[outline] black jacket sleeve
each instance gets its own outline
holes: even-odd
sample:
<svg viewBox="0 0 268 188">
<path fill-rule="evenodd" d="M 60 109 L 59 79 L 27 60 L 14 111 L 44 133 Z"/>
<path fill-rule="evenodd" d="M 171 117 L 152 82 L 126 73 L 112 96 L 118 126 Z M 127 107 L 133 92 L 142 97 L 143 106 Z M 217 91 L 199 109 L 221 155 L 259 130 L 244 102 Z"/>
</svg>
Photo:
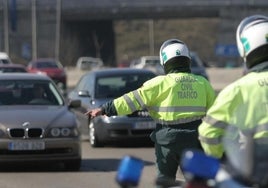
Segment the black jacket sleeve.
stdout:
<svg viewBox="0 0 268 188">
<path fill-rule="evenodd" d="M 108 102 L 102 105 L 101 104 L 102 114 L 105 115 L 110 116 L 117 115 L 117 112 L 113 102 L 113 100 L 112 100 Z"/>
</svg>

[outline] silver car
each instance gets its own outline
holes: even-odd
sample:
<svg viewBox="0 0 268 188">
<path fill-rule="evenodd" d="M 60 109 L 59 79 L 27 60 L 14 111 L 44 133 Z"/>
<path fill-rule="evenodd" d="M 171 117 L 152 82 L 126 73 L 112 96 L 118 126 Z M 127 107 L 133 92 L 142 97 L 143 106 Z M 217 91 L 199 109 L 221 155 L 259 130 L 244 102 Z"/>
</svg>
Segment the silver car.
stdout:
<svg viewBox="0 0 268 188">
<path fill-rule="evenodd" d="M 25 73 L 6 73 L 0 75 L 0 162 L 2 164 L 15 163 L 17 162 L 22 163 L 51 162 L 63 163 L 66 169 L 71 170 L 79 170 L 81 161 L 81 148 L 79 127 L 74 114 L 70 110 L 70 108 L 80 107 L 81 101 L 72 101 L 67 105 L 54 82 L 48 77 L 44 75 Z M 34 95 L 37 93 L 36 87 L 39 89 L 38 95 Z"/>
<path fill-rule="evenodd" d="M 143 56 L 139 58 L 134 60 L 130 63 L 130 67 L 133 68 L 144 69 L 148 69 L 154 72 L 158 75 L 162 75 L 165 74 L 163 67 L 160 63 L 160 59 L 159 56 Z M 208 74 L 207 74 L 205 65 L 203 61 L 202 61 L 197 53 L 197 52 L 192 51 L 190 52 L 191 60 L 191 70 L 193 74 L 200 75 L 204 77 L 209 80 Z"/>
<path fill-rule="evenodd" d="M 139 88 L 146 81 L 156 76 L 154 73 L 148 70 L 140 69 L 122 68 L 124 69 L 112 68 L 110 69 L 103 69 L 89 72 L 83 75 L 73 90 L 69 93 L 68 100 L 81 100 L 81 108 L 75 109 L 75 112 L 83 130 L 81 131 L 87 134 L 90 143 L 92 147 L 99 147 L 104 145 L 113 141 L 120 141 L 134 139 L 134 140 L 149 139 L 149 135 L 155 127 L 155 123 L 146 110 L 138 111 L 126 116 L 111 116 L 113 117 L 101 116 L 97 117 L 91 120 L 83 114 L 88 110 L 98 107 L 104 103 L 120 96 L 128 92 Z"/>
</svg>

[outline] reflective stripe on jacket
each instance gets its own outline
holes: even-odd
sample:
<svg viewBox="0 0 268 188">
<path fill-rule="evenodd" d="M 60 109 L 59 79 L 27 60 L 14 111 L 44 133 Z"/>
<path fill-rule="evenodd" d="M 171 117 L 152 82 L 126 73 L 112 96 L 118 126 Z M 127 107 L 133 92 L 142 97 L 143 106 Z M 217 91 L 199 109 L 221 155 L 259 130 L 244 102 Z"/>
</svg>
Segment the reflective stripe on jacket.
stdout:
<svg viewBox="0 0 268 188">
<path fill-rule="evenodd" d="M 208 155 L 212 155 L 219 158 L 223 155 L 224 149 L 221 140 L 222 137 L 225 133 L 227 127 L 232 126 L 238 127 L 238 128 L 243 130 L 248 129 L 254 131 L 254 137 L 257 138 L 264 137 L 268 136 L 268 129 L 267 131 L 268 123 L 268 76 L 267 72 L 252 72 L 241 78 L 228 86 L 220 92 L 213 105 L 209 110 L 206 117 L 203 119 L 203 123 L 199 127 L 199 138 L 201 142 L 202 146 L 204 150 Z"/>
<path fill-rule="evenodd" d="M 146 109 L 149 111 L 150 115 L 157 123 L 170 125 L 175 124 L 191 122 L 202 118 L 206 113 L 208 108 L 213 104 L 215 97 L 215 93 L 209 82 L 203 77 L 187 73 L 173 73 L 163 76 L 158 76 L 144 83 L 142 87 L 134 91 L 128 93 L 114 100 L 114 104 L 118 114 L 120 115 L 129 114 L 137 110 Z"/>
</svg>

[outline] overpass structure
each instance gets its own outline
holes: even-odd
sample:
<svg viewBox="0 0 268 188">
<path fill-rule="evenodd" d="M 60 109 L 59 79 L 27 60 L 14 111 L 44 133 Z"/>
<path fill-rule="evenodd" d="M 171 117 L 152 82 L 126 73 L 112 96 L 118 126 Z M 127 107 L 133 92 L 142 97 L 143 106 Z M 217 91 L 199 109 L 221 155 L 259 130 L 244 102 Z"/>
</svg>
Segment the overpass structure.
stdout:
<svg viewBox="0 0 268 188">
<path fill-rule="evenodd" d="M 79 18 L 80 19 L 95 19 L 105 19 L 109 18 L 116 19 L 148 19 L 171 18 L 178 18 L 201 17 L 219 17 L 222 9 L 227 9 L 232 8 L 240 11 L 242 9 L 251 7 L 260 8 L 268 6 L 268 2 L 264 0 L 81 0 L 75 1 L 67 1 L 62 4 L 63 12 L 63 17 L 70 20 Z"/>
<path fill-rule="evenodd" d="M 202 17 L 213 18 L 218 17 L 221 21 L 221 29 L 218 39 L 219 43 L 228 44 L 234 41 L 233 32 L 242 17 L 244 17 L 252 13 L 257 14 L 266 14 L 268 9 L 268 0 L 44 0 L 2 0 L 0 3 L 0 33 L 0 50 L 8 52 L 12 58 L 22 62 L 28 61 L 33 58 L 44 57 L 54 57 L 61 60 L 65 64 L 71 64 L 80 56 L 100 56 L 108 65 L 113 65 L 116 59 L 115 54 L 115 42 L 113 25 L 113 21 L 118 20 L 151 19 L 185 18 Z"/>
</svg>

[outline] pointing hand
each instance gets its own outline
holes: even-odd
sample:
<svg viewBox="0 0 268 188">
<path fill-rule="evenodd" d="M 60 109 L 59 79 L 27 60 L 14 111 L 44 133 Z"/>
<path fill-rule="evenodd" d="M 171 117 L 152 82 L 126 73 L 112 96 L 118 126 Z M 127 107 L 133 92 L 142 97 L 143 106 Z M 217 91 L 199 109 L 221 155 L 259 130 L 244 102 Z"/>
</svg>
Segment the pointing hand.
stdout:
<svg viewBox="0 0 268 188">
<path fill-rule="evenodd" d="M 97 116 L 102 115 L 102 111 L 101 108 L 95 108 L 97 109 L 93 109 L 86 112 L 85 115 L 89 116 L 91 119 L 95 118 Z"/>
</svg>

